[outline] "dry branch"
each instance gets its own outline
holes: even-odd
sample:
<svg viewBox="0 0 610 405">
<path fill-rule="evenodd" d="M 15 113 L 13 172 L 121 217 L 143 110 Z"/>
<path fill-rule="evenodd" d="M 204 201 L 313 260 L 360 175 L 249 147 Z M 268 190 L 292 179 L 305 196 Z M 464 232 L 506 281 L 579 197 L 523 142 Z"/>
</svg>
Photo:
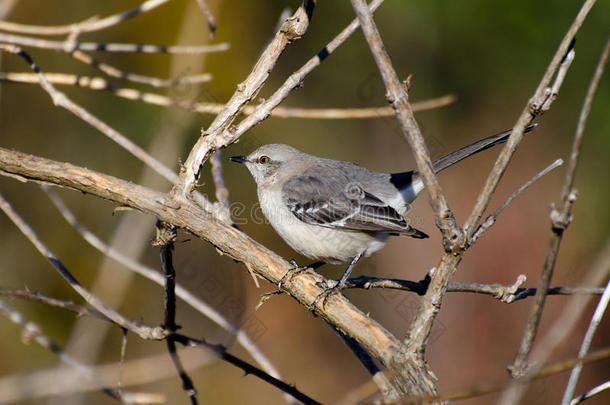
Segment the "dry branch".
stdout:
<svg viewBox="0 0 610 405">
<path fill-rule="evenodd" d="M 181 171 L 178 187 L 178 193 L 185 197 L 191 193 L 199 176 L 200 167 L 210 155 L 214 151 L 228 144 L 227 140 L 221 138 L 221 134 L 230 127 L 236 117 L 245 104 L 252 100 L 266 81 L 280 56 L 288 44 L 300 38 L 307 30 L 315 4 L 315 0 L 304 0 L 303 5 L 298 8 L 294 15 L 286 20 L 268 45 L 244 82 L 240 83 L 232 97 L 206 130 L 202 131 L 202 135 L 192 149 Z"/>
<path fill-rule="evenodd" d="M 140 14 L 145 13 L 168 2 L 170 0 L 149 0 L 139 5 L 126 11 L 106 17 L 101 19 L 94 16 L 89 18 L 82 22 L 59 26 L 47 26 L 31 25 L 16 23 L 5 21 L 0 21 L 0 30 L 3 30 L 16 33 L 38 35 L 66 35 L 74 33 L 81 33 L 97 31 L 105 29 L 121 23 L 127 19 L 135 17 Z"/>
<path fill-rule="evenodd" d="M 576 192 L 574 188 L 574 179 L 587 120 L 589 115 L 594 97 L 607 63 L 610 52 L 610 41 L 609 39 L 599 61 L 585 98 L 584 104 L 581 111 L 572 147 L 560 200 L 560 206 L 558 210 L 553 207 L 550 214 L 551 224 L 551 234 L 545 260 L 539 281 L 537 293 L 527 323 L 518 352 L 513 363 L 508 369 L 513 376 L 522 376 L 527 370 L 527 360 L 535 339 L 542 314 L 546 296 L 545 292 L 551 281 L 563 234 L 571 220 L 571 211 L 576 198 Z M 567 35 L 564 42 L 570 39 Z M 583 14 L 582 9 L 579 15 Z M 587 5 L 588 1 L 583 8 Z"/>
<path fill-rule="evenodd" d="M 24 181 L 34 181 L 64 187 L 94 195 L 116 203 L 136 209 L 191 232 L 197 236 L 207 240 L 230 257 L 247 264 L 258 275 L 276 285 L 292 266 L 290 263 L 226 223 L 217 220 L 204 210 L 187 201 L 176 202 L 164 194 L 120 179 L 66 163 L 62 163 L 18 152 L 0 148 L 0 174 Z M 328 301 L 324 309 L 316 308 L 316 313 L 345 333 L 355 339 L 381 364 L 394 370 L 398 373 L 408 373 L 413 370 L 406 370 L 401 367 L 402 360 L 399 341 L 380 325 L 351 304 L 344 296 L 334 295 Z M 307 308 L 323 290 L 319 284 L 325 279 L 318 274 L 309 272 L 293 279 L 284 285 L 284 289 L 295 299 Z"/>
<path fill-rule="evenodd" d="M 186 102 L 155 93 L 143 92 L 137 89 L 121 87 L 109 82 L 104 78 L 70 74 L 44 72 L 45 76 L 50 83 L 60 85 L 68 85 L 97 90 L 106 90 L 119 97 L 160 106 L 176 106 L 191 111 L 204 114 L 218 114 L 224 109 L 224 104 L 207 102 Z M 279 118 L 328 119 L 364 119 L 389 117 L 395 115 L 394 110 L 390 107 L 336 108 L 302 108 L 277 106 L 271 112 L 271 116 Z M 137 75 L 137 80 L 132 74 L 123 72 L 126 78 L 136 82 L 146 80 L 147 84 L 157 87 L 173 86 L 188 83 L 203 82 L 211 80 L 211 75 L 205 74 L 174 79 L 162 79 Z M 413 112 L 419 112 L 444 107 L 455 103 L 456 99 L 455 95 L 445 95 L 440 97 L 413 103 L 412 108 Z M 0 72 L 0 80 L 16 83 L 40 83 L 38 74 L 24 72 Z M 252 115 L 258 107 L 248 105 L 244 107 L 240 113 L 244 115 Z"/>
</svg>

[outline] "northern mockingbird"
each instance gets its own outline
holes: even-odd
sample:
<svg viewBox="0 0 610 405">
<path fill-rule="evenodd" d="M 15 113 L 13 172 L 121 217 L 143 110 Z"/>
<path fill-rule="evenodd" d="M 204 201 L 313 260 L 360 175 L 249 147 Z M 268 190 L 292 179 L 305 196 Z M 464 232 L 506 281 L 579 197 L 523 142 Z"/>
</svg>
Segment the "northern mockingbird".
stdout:
<svg viewBox="0 0 610 405">
<path fill-rule="evenodd" d="M 268 144 L 260 147 L 247 156 L 234 156 L 229 159 L 246 165 L 256 183 L 260 205 L 265 216 L 279 235 L 298 253 L 317 261 L 314 266 L 326 263 L 335 264 L 349 262 L 348 267 L 335 285 L 315 299 L 312 308 L 323 295 L 325 302 L 331 292 L 342 289 L 355 263 L 363 256 L 368 256 L 382 248 L 390 235 L 404 235 L 419 239 L 428 238 L 425 233 L 409 225 L 403 216 L 425 186 L 417 170 L 391 174 L 373 171 L 354 163 L 322 158 L 307 154 L 287 145 L 279 144 Z M 478 141 L 433 161 L 433 168 L 437 173 L 470 156 L 506 141 L 512 131 L 506 131 Z M 290 275 L 312 266 L 294 268 L 281 279 L 279 286 Z M 526 132 L 533 130 L 535 125 L 526 127 Z"/>
</svg>

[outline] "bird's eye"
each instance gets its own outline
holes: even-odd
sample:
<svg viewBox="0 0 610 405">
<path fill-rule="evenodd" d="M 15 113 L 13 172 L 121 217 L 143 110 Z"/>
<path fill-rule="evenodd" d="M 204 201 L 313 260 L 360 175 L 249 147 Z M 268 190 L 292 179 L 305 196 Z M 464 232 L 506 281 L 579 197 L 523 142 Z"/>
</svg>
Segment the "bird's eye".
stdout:
<svg viewBox="0 0 610 405">
<path fill-rule="evenodd" d="M 270 162 L 270 158 L 268 156 L 264 155 L 263 155 L 259 157 L 258 162 L 258 163 L 262 164 L 266 164 Z"/>
</svg>

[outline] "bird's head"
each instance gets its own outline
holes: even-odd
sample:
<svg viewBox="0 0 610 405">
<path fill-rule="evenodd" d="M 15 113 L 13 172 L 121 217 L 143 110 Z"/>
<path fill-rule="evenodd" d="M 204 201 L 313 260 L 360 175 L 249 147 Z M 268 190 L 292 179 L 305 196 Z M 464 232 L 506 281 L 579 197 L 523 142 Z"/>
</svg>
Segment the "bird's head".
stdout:
<svg viewBox="0 0 610 405">
<path fill-rule="evenodd" d="M 245 164 L 253 177 L 257 185 L 274 182 L 281 173 L 285 173 L 286 169 L 297 163 L 298 157 L 303 153 L 287 145 L 279 144 L 269 144 L 260 147 L 247 156 L 233 156 L 229 159 L 234 162 Z"/>
</svg>

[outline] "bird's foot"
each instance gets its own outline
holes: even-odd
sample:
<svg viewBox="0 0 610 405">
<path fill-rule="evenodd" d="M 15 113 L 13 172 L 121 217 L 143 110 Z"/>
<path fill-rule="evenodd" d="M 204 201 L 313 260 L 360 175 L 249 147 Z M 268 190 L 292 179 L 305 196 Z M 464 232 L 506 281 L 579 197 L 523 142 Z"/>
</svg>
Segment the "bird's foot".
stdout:
<svg viewBox="0 0 610 405">
<path fill-rule="evenodd" d="M 329 288 L 325 281 L 324 286 L 325 290 L 316 297 L 313 302 L 309 305 L 308 310 L 313 311 L 316 307 L 320 300 L 322 300 L 322 307 L 324 308 L 329 298 L 332 294 L 337 292 L 341 293 L 342 290 L 346 288 L 346 284 L 341 280 L 332 280 L 333 285 Z"/>
<path fill-rule="evenodd" d="M 290 264 L 294 266 L 293 268 L 289 269 L 286 273 L 280 280 L 277 285 L 279 289 L 281 289 L 283 284 L 288 280 L 290 279 L 291 280 L 294 276 L 303 272 L 311 268 L 313 269 L 315 264 L 313 265 L 299 266 L 294 259 L 290 260 Z"/>
</svg>

